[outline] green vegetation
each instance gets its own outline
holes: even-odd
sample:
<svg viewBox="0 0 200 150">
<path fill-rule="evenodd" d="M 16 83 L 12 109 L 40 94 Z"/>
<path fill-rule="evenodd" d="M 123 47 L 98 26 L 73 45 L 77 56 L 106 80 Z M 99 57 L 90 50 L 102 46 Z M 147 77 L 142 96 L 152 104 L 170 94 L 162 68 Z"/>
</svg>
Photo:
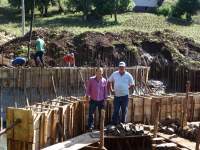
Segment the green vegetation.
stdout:
<svg viewBox="0 0 200 150">
<path fill-rule="evenodd" d="M 114 16 L 105 16 L 102 21 L 90 23 L 86 23 L 82 22 L 82 13 L 53 15 L 49 17 L 39 17 L 39 12 L 36 12 L 35 19 L 33 25 L 33 30 L 41 28 L 46 28 L 53 29 L 59 32 L 59 31 L 64 30 L 68 30 L 76 34 L 82 33 L 86 31 L 109 32 L 119 32 L 123 30 L 135 30 L 139 31 L 150 32 L 158 30 L 170 29 L 179 33 L 184 36 L 186 36 L 195 40 L 200 43 L 200 19 L 199 15 L 193 17 L 194 22 L 188 22 L 185 20 L 174 18 L 169 18 L 162 16 L 158 16 L 154 14 L 144 13 L 133 13 L 131 12 L 122 14 L 118 14 L 118 21 L 116 24 L 115 21 Z M 5 2 L 6 6 L 0 6 L 0 30 L 4 30 L 14 35 L 21 36 L 21 12 L 13 8 L 8 7 Z M 26 32 L 28 32 L 30 28 L 30 18 L 26 17 Z M 7 1 L 5 0 L 1 0 L 1 3 Z M 170 2 L 165 2 L 168 3 Z"/>
<path fill-rule="evenodd" d="M 16 55 L 22 57 L 28 56 L 27 55 L 28 50 L 27 46 L 21 45 L 19 49 L 17 50 Z"/>
</svg>

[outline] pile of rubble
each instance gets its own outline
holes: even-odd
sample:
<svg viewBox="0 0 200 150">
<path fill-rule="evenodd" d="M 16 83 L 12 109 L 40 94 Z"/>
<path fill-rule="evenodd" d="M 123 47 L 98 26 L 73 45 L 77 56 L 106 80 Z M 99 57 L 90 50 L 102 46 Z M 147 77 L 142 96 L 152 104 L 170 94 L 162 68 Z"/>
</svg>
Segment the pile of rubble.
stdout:
<svg viewBox="0 0 200 150">
<path fill-rule="evenodd" d="M 187 126 L 183 127 L 183 129 L 181 129 L 181 120 L 178 118 L 174 119 L 166 118 L 166 119 L 160 122 L 159 127 L 159 132 L 160 132 L 171 135 L 174 134 L 176 134 L 180 136 L 190 140 L 195 141 L 198 135 L 199 122 L 197 122 L 187 123 Z"/>
<path fill-rule="evenodd" d="M 125 136 L 140 135 L 145 135 L 149 134 L 149 131 L 146 130 L 145 126 L 144 126 L 140 124 L 135 124 L 135 125 L 131 123 L 125 123 L 127 124 L 120 123 L 120 124 L 116 126 L 112 125 L 107 125 L 106 128 L 105 135 L 112 136 L 120 136 L 124 137 Z"/>
</svg>

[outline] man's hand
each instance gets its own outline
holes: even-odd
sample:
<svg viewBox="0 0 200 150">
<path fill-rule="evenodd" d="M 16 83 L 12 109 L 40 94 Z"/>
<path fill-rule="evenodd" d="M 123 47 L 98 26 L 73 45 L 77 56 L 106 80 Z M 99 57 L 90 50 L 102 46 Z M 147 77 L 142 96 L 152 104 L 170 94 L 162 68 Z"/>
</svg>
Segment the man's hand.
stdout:
<svg viewBox="0 0 200 150">
<path fill-rule="evenodd" d="M 113 90 L 110 91 L 112 95 L 115 95 L 115 91 Z"/>
<path fill-rule="evenodd" d="M 90 99 L 90 97 L 88 96 L 86 96 L 86 103 L 89 103 Z"/>
</svg>

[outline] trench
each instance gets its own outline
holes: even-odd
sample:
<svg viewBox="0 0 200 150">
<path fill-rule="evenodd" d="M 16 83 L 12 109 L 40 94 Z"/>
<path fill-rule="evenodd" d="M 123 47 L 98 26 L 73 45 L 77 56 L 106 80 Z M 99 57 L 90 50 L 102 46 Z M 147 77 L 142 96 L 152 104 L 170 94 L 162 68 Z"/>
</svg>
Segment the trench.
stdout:
<svg viewBox="0 0 200 150">
<path fill-rule="evenodd" d="M 21 108 L 25 108 L 27 105 L 27 99 L 30 105 L 32 105 L 39 103 L 44 103 L 60 97 L 74 97 L 77 98 L 84 95 L 85 87 L 90 76 L 95 75 L 95 68 L 65 68 L 43 68 L 45 69 L 37 68 L 1 68 L 1 74 L 0 72 L 1 81 L 0 79 L 1 87 L 1 108 L 3 108 L 1 112 L 1 119 L 2 117 L 6 120 L 5 112 L 7 107 Z M 185 83 L 188 79 L 191 83 L 191 91 L 198 91 L 199 85 L 199 72 L 197 71 L 190 72 L 183 68 L 176 71 L 168 68 L 166 72 L 162 71 L 161 70 L 161 74 L 152 74 L 150 70 L 150 77 L 154 76 L 154 79 L 162 79 L 168 78 L 170 83 L 168 88 L 171 87 L 173 91 L 181 92 L 185 90 Z M 109 147 L 110 149 L 124 147 L 126 142 L 128 142 L 131 148 L 136 147 L 141 150 L 144 146 L 147 150 L 151 144 L 149 140 L 150 139 L 128 139 L 127 141 L 124 139 L 105 139 L 105 146 Z M 136 82 L 139 85 L 144 82 L 145 84 L 148 79 L 149 67 L 137 66 L 128 68 L 126 70 L 132 74 Z M 152 111 L 149 106 L 145 109 L 145 103 L 149 99 L 142 98 L 138 98 L 137 100 L 144 103 L 139 107 L 136 107 L 136 111 L 142 111 L 143 116 L 138 117 L 138 115 L 134 119 L 130 113 L 129 117 L 129 122 L 140 122 L 145 123 L 145 110 Z M 175 102 L 170 101 L 167 105 L 171 106 L 164 106 L 164 101 L 162 108 L 170 109 L 170 113 L 173 117 L 177 117 L 181 111 L 181 108 L 177 109 L 183 102 L 175 100 Z M 103 76 L 107 77 L 114 71 L 118 68 L 106 68 Z M 111 117 L 111 113 L 112 103 L 110 103 L 107 109 L 109 113 L 106 123 L 109 124 Z M 200 116 L 194 116 L 198 114 L 193 114 L 193 119 L 197 120 Z M 167 109 L 164 115 L 164 117 L 168 115 L 169 111 Z M 131 114 L 132 112 L 133 103 L 129 108 Z M 84 131 L 76 132 L 74 127 L 75 132 L 80 134 L 86 132 Z M 187 72 L 183 75 L 180 75 L 184 72 Z M 70 98 L 70 102 L 74 101 Z M 114 143 L 118 143 L 118 146 L 114 144 Z M 74 134 L 72 137 L 79 134 Z M 177 111 L 173 112 L 175 108 Z M 169 73 L 169 72 L 173 72 L 173 74 Z M 145 140 L 148 142 L 143 142 Z"/>
</svg>

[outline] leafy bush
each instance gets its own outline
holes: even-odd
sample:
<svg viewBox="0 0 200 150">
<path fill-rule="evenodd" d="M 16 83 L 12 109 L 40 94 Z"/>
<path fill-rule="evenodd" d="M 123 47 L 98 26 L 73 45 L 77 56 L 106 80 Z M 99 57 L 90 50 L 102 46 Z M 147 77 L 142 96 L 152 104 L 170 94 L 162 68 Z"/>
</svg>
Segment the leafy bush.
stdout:
<svg viewBox="0 0 200 150">
<path fill-rule="evenodd" d="M 22 57 L 27 55 L 28 51 L 28 47 L 24 45 L 21 45 L 19 49 L 18 50 L 17 49 L 16 56 L 18 56 Z"/>
<path fill-rule="evenodd" d="M 186 20 L 187 19 L 189 22 L 192 19 L 191 16 L 197 14 L 198 9 L 199 11 L 200 5 L 200 1 L 198 0 L 179 0 L 176 5 L 173 9 L 172 16 L 181 18 L 184 14 Z"/>
<path fill-rule="evenodd" d="M 165 5 L 167 6 L 162 6 L 157 8 L 156 11 L 156 13 L 157 15 L 170 16 L 172 12 L 172 10 L 171 6 Z"/>
<path fill-rule="evenodd" d="M 131 0 L 119 0 L 118 12 L 123 13 L 123 12 L 127 12 L 129 8 L 129 4 L 134 2 L 130 1 Z"/>
</svg>

